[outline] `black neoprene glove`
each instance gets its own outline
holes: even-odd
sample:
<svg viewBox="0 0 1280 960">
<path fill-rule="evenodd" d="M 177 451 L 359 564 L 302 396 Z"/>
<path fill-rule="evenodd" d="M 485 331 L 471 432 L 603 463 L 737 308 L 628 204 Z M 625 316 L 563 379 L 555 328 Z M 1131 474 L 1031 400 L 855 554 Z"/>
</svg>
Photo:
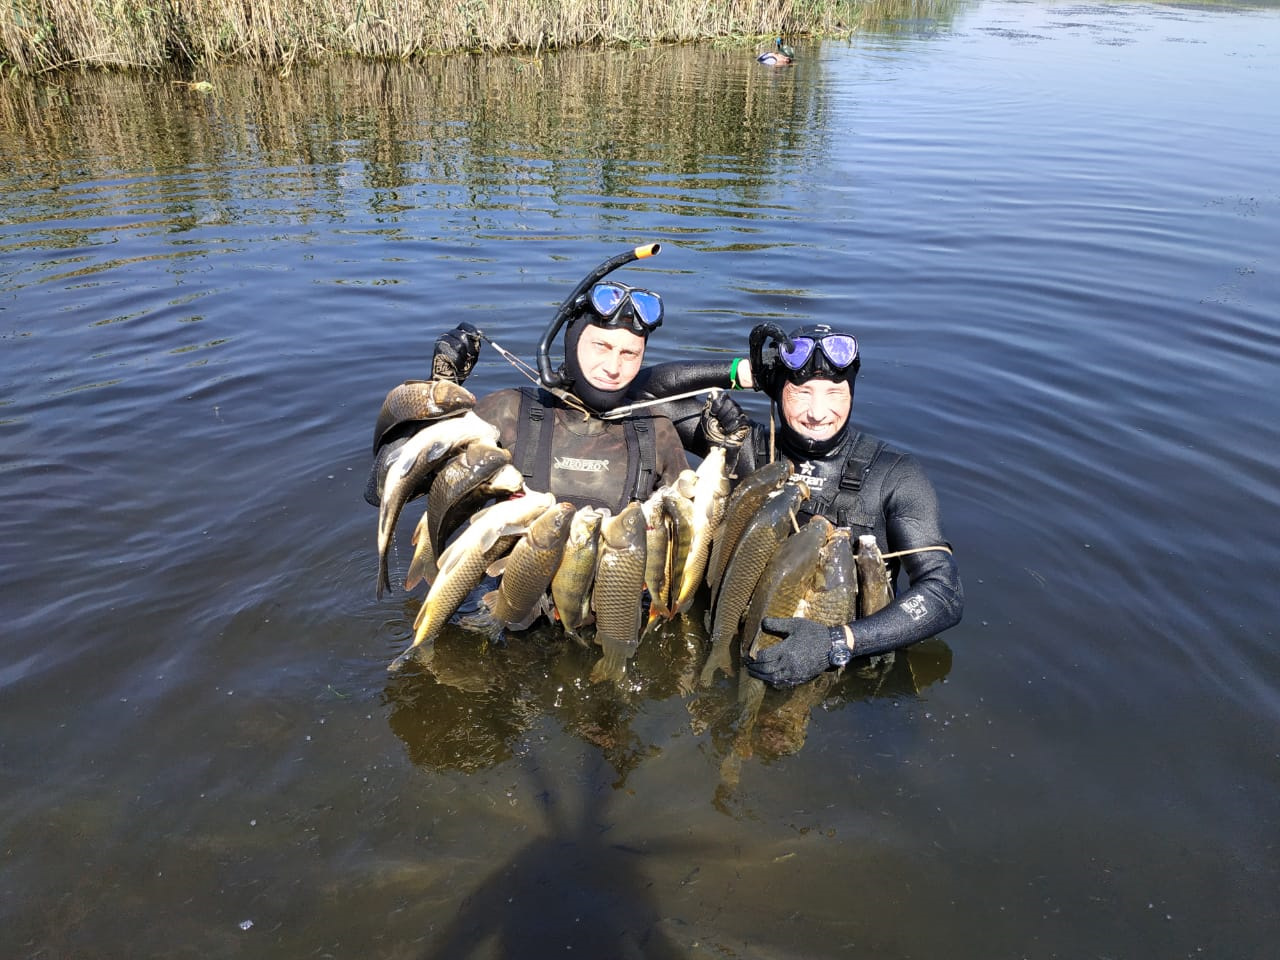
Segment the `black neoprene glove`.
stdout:
<svg viewBox="0 0 1280 960">
<path fill-rule="evenodd" d="M 451 381 L 462 384 L 470 374 L 478 358 L 482 342 L 478 329 L 471 324 L 463 322 L 452 330 L 442 335 L 436 340 L 432 360 L 432 378 Z"/>
<path fill-rule="evenodd" d="M 783 637 L 779 643 L 761 650 L 754 659 L 746 659 L 744 663 L 751 675 L 775 687 L 792 686 L 808 681 L 828 668 L 833 639 L 844 636 L 839 627 L 832 628 L 804 618 L 767 618 L 760 625 L 765 632 Z"/>
<path fill-rule="evenodd" d="M 755 325 L 749 336 L 749 356 L 754 389 L 774 396 L 780 379 L 783 373 L 778 355 L 779 342 L 790 349 L 794 346 L 790 338 L 777 323 L 768 322 Z"/>
<path fill-rule="evenodd" d="M 750 432 L 751 423 L 747 415 L 740 405 L 726 392 L 719 392 L 710 397 L 704 407 L 701 417 L 701 429 L 710 444 L 724 447 L 730 450 L 739 449 Z"/>
</svg>

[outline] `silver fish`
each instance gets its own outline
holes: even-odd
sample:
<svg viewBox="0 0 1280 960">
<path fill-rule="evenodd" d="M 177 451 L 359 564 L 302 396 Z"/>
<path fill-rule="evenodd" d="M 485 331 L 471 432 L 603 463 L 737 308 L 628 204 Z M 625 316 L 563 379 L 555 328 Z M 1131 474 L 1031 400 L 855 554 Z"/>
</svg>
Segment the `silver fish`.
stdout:
<svg viewBox="0 0 1280 960">
<path fill-rule="evenodd" d="M 379 558 L 376 595 L 381 598 L 384 588 L 390 588 L 387 554 L 397 521 L 404 506 L 410 499 L 425 491 L 431 475 L 452 452 L 474 441 L 482 440 L 497 443 L 498 429 L 469 410 L 461 415 L 434 422 L 416 433 L 401 447 L 389 468 L 384 483 L 379 511 L 377 542 Z"/>
<path fill-rule="evenodd" d="M 479 584 L 487 567 L 510 550 L 532 521 L 556 501 L 551 493 L 532 492 L 525 495 L 496 503 L 482 510 L 440 556 L 439 574 L 427 594 L 415 620 L 415 637 L 410 647 L 392 662 L 388 670 L 397 671 L 412 658 L 428 659 L 436 637 L 470 592 Z"/>
<path fill-rule="evenodd" d="M 730 490 L 725 447 L 713 446 L 696 470 L 692 502 L 692 529 L 690 542 L 678 585 L 673 585 L 674 598 L 671 605 L 674 613 L 683 613 L 691 606 L 696 591 L 703 581 L 706 571 L 714 537 L 721 524 Z"/>
</svg>

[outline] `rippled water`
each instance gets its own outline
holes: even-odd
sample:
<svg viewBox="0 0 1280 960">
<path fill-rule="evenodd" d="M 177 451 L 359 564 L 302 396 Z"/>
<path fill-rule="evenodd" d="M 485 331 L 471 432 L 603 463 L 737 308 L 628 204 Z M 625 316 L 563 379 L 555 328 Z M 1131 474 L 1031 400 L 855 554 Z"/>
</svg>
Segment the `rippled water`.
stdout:
<svg viewBox="0 0 1280 960">
<path fill-rule="evenodd" d="M 1280 383 L 1280 166 L 1280 18 L 1274 8 L 984 2 L 842 42 L 801 43 L 793 70 L 767 72 L 740 49 L 705 46 L 304 70 L 285 79 L 227 68 L 207 97 L 164 78 L 71 76 L 0 88 L 0 432 L 3 439 L 0 585 L 0 943 L 6 956 L 447 956 L 588 951 L 594 956 L 1266 956 L 1277 924 L 1280 663 L 1275 644 Z M 388 679 L 384 666 L 407 643 L 418 597 L 374 598 L 374 515 L 361 498 L 374 417 L 386 389 L 423 371 L 434 333 L 465 318 L 528 358 L 553 308 L 585 270 L 620 249 L 656 239 L 664 252 L 625 276 L 663 291 L 669 313 L 652 358 L 740 353 L 754 321 L 840 318 L 857 328 L 865 354 L 854 418 L 923 459 L 938 489 L 969 597 L 964 622 L 873 681 L 849 676 L 814 708 L 804 744 L 767 741 L 733 765 L 733 686 L 684 695 L 678 682 L 704 651 L 697 626 L 673 627 L 642 646 L 623 691 L 585 682 L 593 657 L 541 631 L 499 650 L 454 633 L 440 641 L 441 675 Z M 479 391 L 515 382 L 507 364 L 488 353 L 473 380 Z"/>
</svg>

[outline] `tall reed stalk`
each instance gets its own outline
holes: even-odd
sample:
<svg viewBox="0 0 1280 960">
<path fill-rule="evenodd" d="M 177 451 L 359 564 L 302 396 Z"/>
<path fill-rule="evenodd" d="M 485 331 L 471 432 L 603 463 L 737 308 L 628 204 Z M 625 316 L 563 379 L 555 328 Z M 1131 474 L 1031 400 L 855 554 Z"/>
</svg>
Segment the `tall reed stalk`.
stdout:
<svg viewBox="0 0 1280 960">
<path fill-rule="evenodd" d="M 595 44 L 670 43 L 723 37 L 754 38 L 777 35 L 828 35 L 851 31 L 866 21 L 889 16 L 916 16 L 929 0 L 597 0 L 455 0 L 452 4 L 422 0 L 0 0 L 0 64 L 7 73 L 32 74 L 68 66 L 153 68 L 230 61 L 289 68 L 296 63 L 339 58 L 410 59 L 435 53 L 471 50 L 538 51 L 546 48 Z"/>
</svg>

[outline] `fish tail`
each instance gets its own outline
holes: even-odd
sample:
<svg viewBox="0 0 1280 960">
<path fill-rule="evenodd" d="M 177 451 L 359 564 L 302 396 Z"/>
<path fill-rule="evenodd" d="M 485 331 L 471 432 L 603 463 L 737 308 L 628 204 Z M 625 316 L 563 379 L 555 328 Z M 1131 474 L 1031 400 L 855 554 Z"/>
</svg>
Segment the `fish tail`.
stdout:
<svg viewBox="0 0 1280 960">
<path fill-rule="evenodd" d="M 385 590 L 390 588 L 389 571 L 387 559 L 385 553 L 380 553 L 379 558 L 376 587 L 376 598 L 381 599 Z"/>
<path fill-rule="evenodd" d="M 626 660 L 625 652 L 610 644 L 606 646 L 603 654 L 593 667 L 590 676 L 590 682 L 595 683 L 610 681 L 619 683 L 623 680 Z"/>
<path fill-rule="evenodd" d="M 717 670 L 721 670 L 728 676 L 732 675 L 732 661 L 729 642 L 726 640 L 718 639 L 713 642 L 712 648 L 700 676 L 700 685 L 705 688 L 711 686 L 715 679 Z"/>
</svg>

